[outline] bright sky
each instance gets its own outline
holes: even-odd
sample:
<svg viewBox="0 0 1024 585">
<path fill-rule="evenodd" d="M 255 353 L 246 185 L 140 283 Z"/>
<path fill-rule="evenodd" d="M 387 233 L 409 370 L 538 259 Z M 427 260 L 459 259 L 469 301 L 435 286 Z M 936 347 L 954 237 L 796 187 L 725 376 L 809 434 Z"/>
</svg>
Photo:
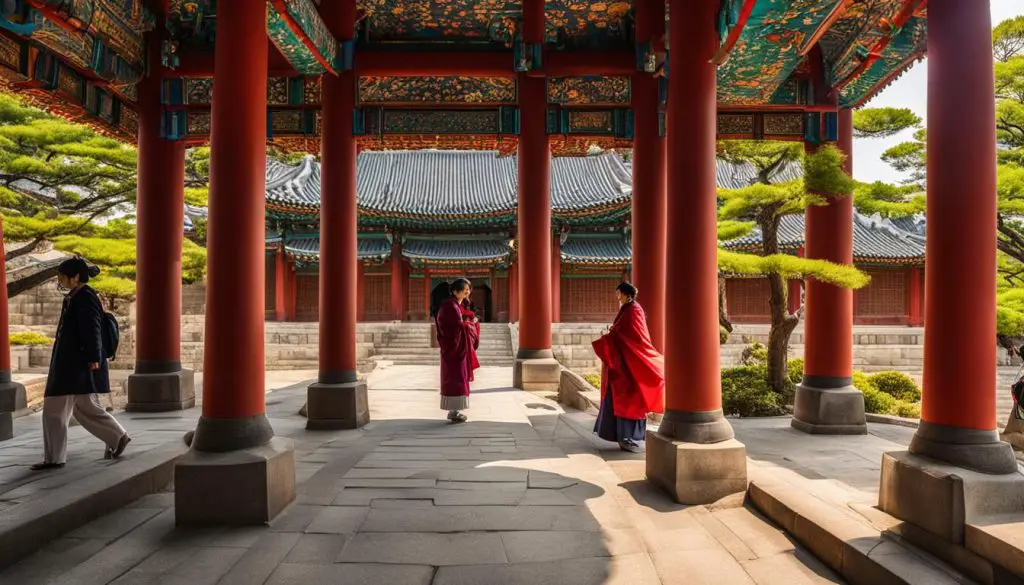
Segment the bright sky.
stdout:
<svg viewBox="0 0 1024 585">
<path fill-rule="evenodd" d="M 927 73 L 926 61 L 921 61 L 877 97 L 868 103 L 868 107 L 906 107 L 911 109 L 924 119 L 926 113 Z M 856 179 L 864 181 L 875 181 L 898 182 L 903 176 L 880 159 L 881 154 L 890 147 L 900 142 L 912 139 L 913 131 L 909 131 L 901 135 L 885 140 L 856 140 L 854 151 L 854 174 Z M 1011 17 L 1024 15 L 1024 0 L 990 0 L 993 26 Z"/>
</svg>

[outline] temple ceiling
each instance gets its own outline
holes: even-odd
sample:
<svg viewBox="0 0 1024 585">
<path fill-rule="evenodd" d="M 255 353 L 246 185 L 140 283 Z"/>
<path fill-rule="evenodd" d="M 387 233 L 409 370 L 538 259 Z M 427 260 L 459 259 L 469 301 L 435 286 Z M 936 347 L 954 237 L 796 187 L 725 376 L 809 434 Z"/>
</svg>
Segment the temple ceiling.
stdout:
<svg viewBox="0 0 1024 585">
<path fill-rule="evenodd" d="M 634 44 L 636 9 L 633 1 L 546 0 L 546 35 L 543 49 L 524 46 L 521 33 L 522 0 L 359 0 L 355 42 L 339 43 L 319 15 L 321 0 L 267 0 L 267 34 L 272 44 L 272 78 L 268 86 L 268 139 L 298 145 L 319 135 L 319 76 L 353 67 L 360 72 L 360 54 L 397 51 L 399 57 L 425 51 L 438 60 L 478 56 L 507 59 L 508 71 L 479 76 L 441 75 L 415 77 L 359 74 L 357 85 L 357 113 L 366 143 L 415 143 L 410 137 L 435 134 L 435 142 L 456 142 L 440 135 L 474 134 L 501 137 L 507 147 L 518 133 L 516 70 L 534 54 L 542 75 L 547 59 L 563 52 L 617 55 L 640 70 L 662 77 L 662 104 L 672 75 L 662 45 L 671 53 L 672 39 L 665 37 L 648 44 Z M 815 123 L 801 117 L 828 86 L 841 107 L 860 107 L 923 56 L 926 48 L 926 0 L 722 0 L 719 23 L 718 99 L 725 112 L 719 119 L 721 134 L 762 138 L 798 135 Z M 129 140 L 135 127 L 136 86 L 145 74 L 145 43 L 158 22 L 140 0 L 9 0 L 0 5 L 0 62 L 4 84 L 43 106 Z M 608 75 L 546 74 L 550 134 L 591 135 L 596 143 L 628 142 L 632 137 L 630 70 Z M 162 61 L 173 70 L 189 58 L 211 54 L 216 32 L 216 0 L 170 0 Z M 200 142 L 207 139 L 213 84 L 209 76 L 189 74 L 166 87 L 168 136 Z M 768 111 L 792 110 L 789 121 L 768 120 Z M 404 137 L 386 140 L 386 133 Z M 666 31 L 671 12 L 666 9 Z"/>
</svg>

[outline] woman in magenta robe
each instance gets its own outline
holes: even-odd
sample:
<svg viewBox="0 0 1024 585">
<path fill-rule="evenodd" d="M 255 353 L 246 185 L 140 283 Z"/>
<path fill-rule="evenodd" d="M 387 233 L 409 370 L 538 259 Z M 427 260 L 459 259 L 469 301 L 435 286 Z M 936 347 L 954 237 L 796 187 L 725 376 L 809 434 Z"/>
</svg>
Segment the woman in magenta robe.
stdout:
<svg viewBox="0 0 1024 585">
<path fill-rule="evenodd" d="M 637 289 L 629 283 L 621 283 L 616 290 L 620 309 L 609 331 L 593 343 L 595 352 L 602 362 L 601 405 L 594 431 L 602 439 L 618 443 L 623 450 L 637 453 L 643 450 L 640 443 L 645 437 L 647 413 L 664 411 L 664 358 L 653 345 L 643 309 L 635 300 Z"/>
<path fill-rule="evenodd" d="M 448 411 L 448 420 L 454 423 L 461 423 L 468 419 L 460 412 L 468 408 L 471 373 L 470 362 L 471 350 L 476 342 L 476 325 L 464 319 L 462 303 L 470 294 L 470 282 L 461 278 L 454 281 L 451 286 L 451 296 L 442 303 L 436 318 L 438 344 L 440 348 L 441 366 L 441 408 Z"/>
</svg>

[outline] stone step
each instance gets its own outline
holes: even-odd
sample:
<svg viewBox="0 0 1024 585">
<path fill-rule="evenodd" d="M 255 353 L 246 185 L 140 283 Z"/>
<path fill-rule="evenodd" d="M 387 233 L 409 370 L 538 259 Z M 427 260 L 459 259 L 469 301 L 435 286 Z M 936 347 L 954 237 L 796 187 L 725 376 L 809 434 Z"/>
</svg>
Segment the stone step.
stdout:
<svg viewBox="0 0 1024 585">
<path fill-rule="evenodd" d="M 851 583 L 882 583 L 944 585 L 961 585 L 972 582 L 948 564 L 900 539 L 887 535 L 886 530 L 900 522 L 870 506 L 861 506 L 871 519 L 854 511 L 860 504 L 842 505 L 810 488 L 810 482 L 803 478 L 800 485 L 783 480 L 764 468 L 756 468 L 758 473 L 752 473 L 748 496 L 753 506 L 782 528 L 826 565 Z M 837 490 L 841 488 L 834 482 L 827 489 Z"/>
</svg>

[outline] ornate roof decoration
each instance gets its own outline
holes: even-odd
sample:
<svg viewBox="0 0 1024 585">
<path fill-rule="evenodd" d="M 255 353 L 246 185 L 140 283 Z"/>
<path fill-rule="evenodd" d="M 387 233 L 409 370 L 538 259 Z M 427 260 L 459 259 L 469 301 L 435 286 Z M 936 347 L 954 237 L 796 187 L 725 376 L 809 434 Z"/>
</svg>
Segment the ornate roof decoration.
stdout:
<svg viewBox="0 0 1024 585">
<path fill-rule="evenodd" d="M 333 73 L 338 50 L 338 42 L 328 30 L 312 0 L 269 0 L 267 14 L 267 32 L 273 43 L 300 75 L 318 75 L 325 72 Z"/>
<path fill-rule="evenodd" d="M 429 104 L 466 104 L 489 105 L 515 104 L 517 99 L 517 87 L 515 78 L 455 77 L 363 77 L 358 80 L 359 101 L 364 104 L 387 103 L 394 105 Z"/>
<path fill-rule="evenodd" d="M 863 264 L 922 264 L 925 257 L 925 237 L 906 231 L 893 222 L 876 215 L 868 217 L 855 212 L 854 217 L 854 261 Z M 804 232 L 805 220 L 803 215 L 783 216 L 779 229 L 779 238 L 780 248 L 789 253 L 794 253 L 804 246 L 805 240 Z M 756 229 L 753 232 L 741 238 L 724 243 L 723 247 L 728 249 L 756 252 L 760 250 L 761 242 L 760 230 Z"/>
<path fill-rule="evenodd" d="M 581 77 L 547 77 L 547 84 L 548 102 L 552 104 L 566 105 L 613 106 L 626 106 L 630 104 L 631 93 L 630 78 L 625 76 L 585 76 Z"/>
<path fill-rule="evenodd" d="M 922 56 L 925 50 L 925 22 L 923 15 L 924 0 L 864 0 L 860 2 L 847 2 L 838 18 L 822 36 L 820 42 L 826 66 L 827 82 L 840 89 L 840 106 L 854 107 L 866 101 Z"/>
<path fill-rule="evenodd" d="M 718 101 L 724 104 L 771 104 L 774 94 L 800 64 L 802 59 L 802 49 L 807 39 L 815 33 L 843 0 L 761 0 L 754 5 L 753 10 L 726 62 L 719 67 Z"/>
<path fill-rule="evenodd" d="M 5 3 L 0 11 L 0 28 L 30 40 L 58 55 L 79 72 L 109 83 L 109 89 L 133 101 L 135 97 L 135 87 L 145 71 L 144 32 L 153 28 L 153 16 L 142 7 L 142 0 L 31 0 Z M 15 69 L 20 69 L 20 65 L 8 64 Z"/>
<path fill-rule="evenodd" d="M 288 65 L 273 54 L 274 77 L 268 85 L 268 139 L 277 146 L 309 152 L 319 151 L 319 74 L 359 64 L 360 51 L 373 52 L 385 64 L 389 51 L 398 56 L 421 48 L 453 54 L 453 60 L 484 52 L 489 77 L 418 77 L 374 77 L 361 77 L 356 127 L 362 149 L 471 148 L 514 152 L 517 132 L 516 57 L 540 47 L 523 47 L 519 29 L 523 8 L 521 0 L 359 0 L 359 31 L 353 44 L 338 45 L 318 14 L 322 0 L 267 0 L 267 33 Z M 840 107 L 860 107 L 922 57 L 926 48 L 926 0 L 723 0 L 718 25 L 722 45 L 718 56 L 719 128 L 724 137 L 799 140 L 814 127 L 803 108 L 812 103 L 816 71 L 808 61 L 822 56 L 826 81 L 838 89 Z M 155 18 L 144 9 L 145 0 L 8 0 L 0 5 L 0 36 L 18 47 L 0 46 L 0 65 L 31 82 L 16 90 L 50 92 L 37 98 L 55 111 L 132 142 L 132 113 L 122 125 L 119 110 L 137 99 L 136 85 L 145 71 L 144 32 L 152 28 Z M 607 55 L 619 74 L 607 76 L 548 77 L 549 127 L 556 156 L 581 156 L 595 146 L 606 149 L 628 148 L 632 133 L 629 71 L 620 70 L 624 60 L 646 71 L 658 70 L 665 56 L 634 42 L 635 1 L 627 0 L 600 2 L 545 0 L 546 55 Z M 165 59 L 172 68 L 179 58 L 195 57 L 198 93 L 168 105 L 163 130 L 166 136 L 195 146 L 209 141 L 210 111 L 193 97 L 211 93 L 207 60 L 216 34 L 216 0 L 169 0 Z M 507 57 L 507 70 L 490 68 Z M 193 45 L 190 51 L 177 52 L 177 44 Z M 39 49 L 28 59 L 25 48 Z"/>
</svg>

